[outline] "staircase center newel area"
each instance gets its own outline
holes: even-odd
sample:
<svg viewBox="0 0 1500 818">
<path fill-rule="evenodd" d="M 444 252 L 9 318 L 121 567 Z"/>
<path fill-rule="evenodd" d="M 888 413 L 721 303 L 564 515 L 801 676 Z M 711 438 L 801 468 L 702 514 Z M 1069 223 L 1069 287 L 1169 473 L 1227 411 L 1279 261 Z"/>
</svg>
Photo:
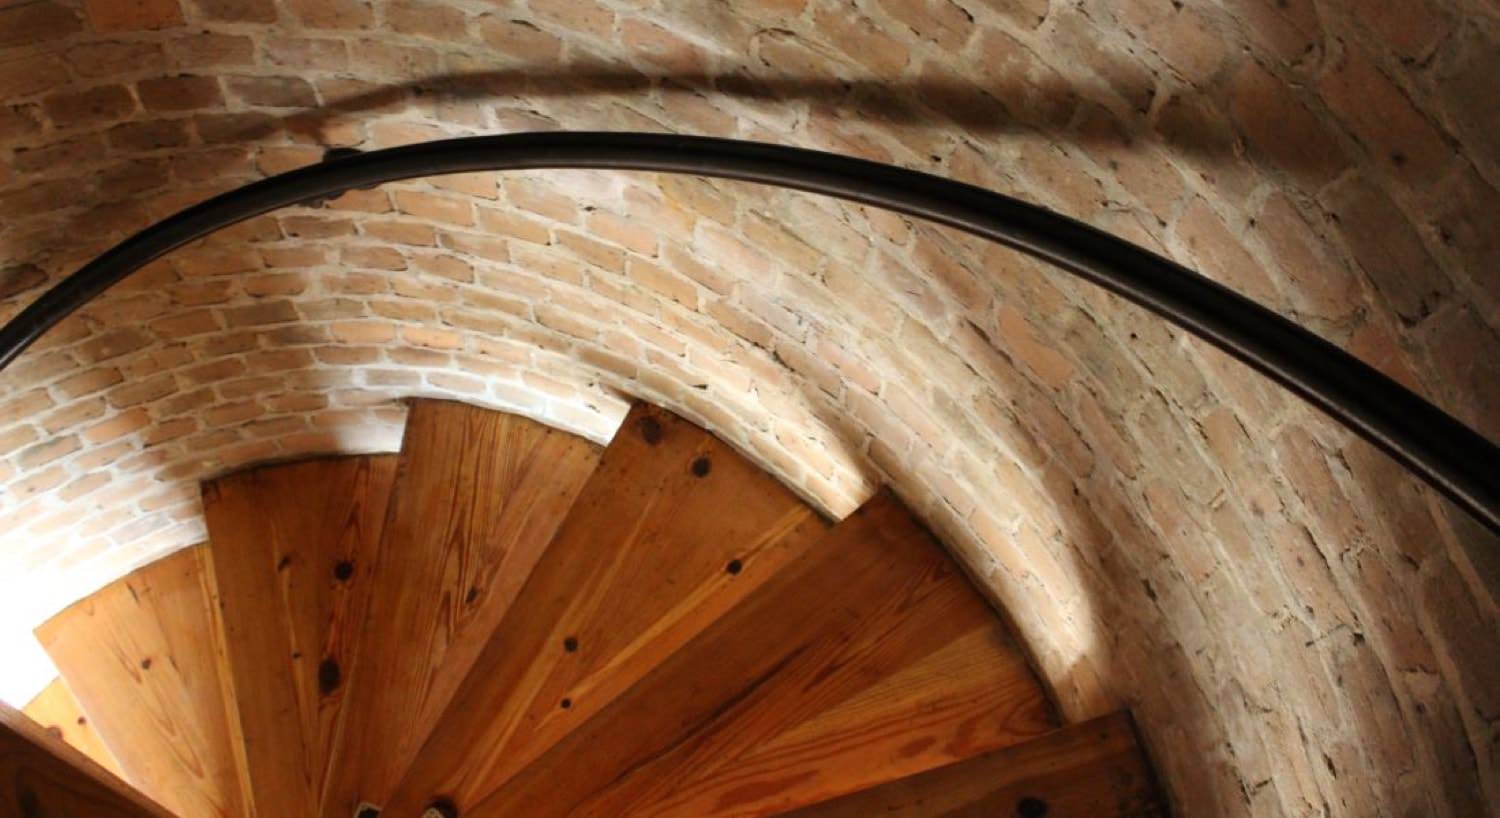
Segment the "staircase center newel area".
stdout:
<svg viewBox="0 0 1500 818">
<path fill-rule="evenodd" d="M 45 818 L 49 816 L 87 816 L 91 818 L 171 818 L 172 814 L 151 801 L 83 754 L 8 706 L 0 703 L 0 815 L 22 818 Z"/>
<path fill-rule="evenodd" d="M 948 553 L 892 493 L 882 492 L 844 520 L 831 523 L 729 445 L 665 410 L 638 403 L 605 448 L 521 417 L 450 402 L 418 400 L 412 404 L 401 452 L 267 465 L 218 478 L 203 486 L 210 541 L 146 566 L 66 610 L 37 630 L 73 695 L 49 712 L 80 712 L 131 783 L 181 818 L 584 816 L 961 815 L 990 814 L 1145 818 L 1165 813 L 1126 715 L 1064 727 L 1016 640 Z M 22 735 L 4 761 L 22 771 L 58 763 Z M 165 816 L 139 797 L 101 816 Z M 1 797 L 33 798 L 28 771 Z M 124 791 L 100 768 L 91 787 Z"/>
<path fill-rule="evenodd" d="M 73 605 L 37 629 L 39 639 L 132 784 L 180 816 L 238 816 L 250 813 L 240 757 L 242 743 L 229 699 L 222 637 L 216 623 L 217 605 L 206 546 L 181 551 L 150 564 Z"/>
</svg>

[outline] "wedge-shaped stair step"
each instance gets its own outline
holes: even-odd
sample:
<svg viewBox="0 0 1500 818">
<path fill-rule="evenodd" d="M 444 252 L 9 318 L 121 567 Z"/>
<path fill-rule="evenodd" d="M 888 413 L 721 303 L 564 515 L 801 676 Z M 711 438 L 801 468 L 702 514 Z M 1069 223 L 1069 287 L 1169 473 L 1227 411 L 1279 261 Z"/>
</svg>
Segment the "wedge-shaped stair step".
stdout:
<svg viewBox="0 0 1500 818">
<path fill-rule="evenodd" d="M 847 610 L 858 615 L 839 623 L 811 643 L 708 722 L 697 724 L 682 741 L 592 797 L 571 815 L 597 818 L 630 815 L 688 818 L 771 815 L 1033 738 L 1055 726 L 1041 687 L 994 613 L 958 570 L 889 494 L 878 499 L 864 517 L 820 547 L 841 550 L 845 560 L 904 558 L 911 575 L 885 589 L 883 598 L 853 601 Z M 708 661 L 727 646 L 704 643 L 698 660 Z M 749 631 L 722 635 L 735 643 L 754 636 Z M 878 534 L 866 528 L 882 517 Z"/>
<path fill-rule="evenodd" d="M 24 714 L 69 745 L 78 750 L 116 777 L 124 778 L 124 774 L 113 754 L 107 748 L 62 678 L 57 678 L 23 708 Z"/>
<path fill-rule="evenodd" d="M 797 818 L 986 818 L 993 815 L 1035 818 L 1165 818 L 1167 812 L 1133 732 L 1129 717 L 1121 713 L 1073 725 L 1027 743 L 990 753 L 788 814 Z"/>
<path fill-rule="evenodd" d="M 171 818 L 171 814 L 92 761 L 81 752 L 19 712 L 0 702 L 0 816 L 19 818 Z"/>
<path fill-rule="evenodd" d="M 340 707 L 345 697 L 344 669 L 350 666 L 358 628 L 363 621 L 397 460 L 389 455 L 327 459 L 259 468 L 218 479 L 204 486 L 203 495 L 230 669 L 244 741 L 250 788 L 258 816 L 315 816 L 320 805 Z"/>
<path fill-rule="evenodd" d="M 950 559 L 894 498 L 884 493 L 828 532 L 630 686 L 488 795 L 460 809 L 465 818 L 492 816 L 772 815 L 1040 735 L 1054 726 L 1045 696 L 994 616 Z M 563 719 L 572 714 L 553 703 Z"/>
<path fill-rule="evenodd" d="M 181 818 L 239 818 L 248 814 L 239 764 L 240 741 L 227 699 L 228 694 L 206 548 L 201 546 L 177 552 L 142 568 L 63 611 L 36 630 L 39 639 L 132 784 Z"/>
<path fill-rule="evenodd" d="M 340 674 L 349 691 L 342 705 L 322 813 L 330 818 L 350 818 L 363 802 L 383 803 L 443 712 L 563 520 L 575 497 L 598 463 L 599 446 L 520 417 L 448 402 L 416 401 L 410 413 L 381 546 L 371 574 L 362 580 L 370 599 L 350 667 Z"/>
<path fill-rule="evenodd" d="M 577 729 L 611 712 L 660 666 L 799 557 L 827 530 L 827 523 L 787 489 L 710 434 L 661 409 L 638 404 L 629 414 L 565 523 L 382 815 L 414 818 L 438 795 L 454 802 L 462 815 L 520 772 L 578 748 Z M 546 809 L 515 808 L 501 813 L 531 816 L 561 814 L 587 794 L 565 775 L 547 786 Z M 631 746 L 642 736 L 589 734 L 601 747 Z M 720 662 L 709 655 L 696 671 L 712 678 Z M 638 729 L 655 730 L 666 725 L 644 724 Z"/>
</svg>

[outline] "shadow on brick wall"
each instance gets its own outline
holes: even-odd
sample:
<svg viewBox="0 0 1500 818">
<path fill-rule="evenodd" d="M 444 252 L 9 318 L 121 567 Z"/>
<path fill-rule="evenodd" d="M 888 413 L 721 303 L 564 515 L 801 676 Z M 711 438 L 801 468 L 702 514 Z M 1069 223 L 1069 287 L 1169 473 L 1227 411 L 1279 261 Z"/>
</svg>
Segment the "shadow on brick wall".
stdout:
<svg viewBox="0 0 1500 818">
<path fill-rule="evenodd" d="M 1104 108 L 1090 99 L 1108 93 L 1087 85 L 1074 85 L 1059 77 L 1051 81 L 1023 81 L 984 86 L 957 79 L 935 78 L 893 83 L 863 79 L 755 77 L 745 73 L 643 73 L 619 66 L 582 64 L 438 75 L 398 84 L 378 86 L 281 119 L 269 115 L 248 122 L 237 135 L 248 142 L 262 139 L 282 130 L 314 139 L 325 138 L 334 122 L 354 116 L 398 107 L 413 101 L 504 101 L 518 98 L 639 97 L 650 93 L 681 94 L 767 104 L 806 104 L 830 107 L 845 117 L 877 125 L 953 127 L 976 137 L 1033 130 L 1064 143 L 1124 147 L 1154 141 L 1177 153 L 1205 158 L 1236 159 L 1236 139 L 1231 122 L 1206 107 L 1186 102 L 1169 106 L 1156 133 L 1145 134 L 1143 123 L 1128 121 L 1143 110 L 1107 115 L 1105 126 L 1087 113 Z"/>
<path fill-rule="evenodd" d="M 6 237 L 0 279 L 0 320 L 18 308 L 18 295 L 35 293 L 42 281 L 33 264 L 54 280 L 126 236 L 195 201 L 255 178 L 230 172 L 254 146 L 275 142 L 279 134 L 303 144 L 352 145 L 349 127 L 376 116 L 450 104 L 503 103 L 536 99 L 660 100 L 670 114 L 673 101 L 727 100 L 755 106 L 808 106 L 816 117 L 834 123 L 888 128 L 897 141 L 920 130 L 965 133 L 978 136 L 1037 134 L 1058 144 L 1080 146 L 1106 166 L 1123 152 L 1157 149 L 1191 160 L 1208 177 L 1241 161 L 1243 146 L 1237 130 L 1216 104 L 1181 96 L 1160 104 L 1154 128 L 1130 103 L 1109 108 L 1096 100 L 1122 98 L 1089 82 L 1074 85 L 1058 74 L 1009 76 L 983 86 L 957 78 L 931 77 L 894 83 L 863 79 L 756 77 L 743 70 L 720 73 L 643 73 L 623 66 L 585 63 L 439 75 L 385 86 L 351 81 L 351 94 L 291 113 L 205 110 L 195 118 L 201 132 L 213 118 L 212 134 L 203 133 L 204 148 L 219 149 L 228 157 L 223 167 L 202 166 L 194 172 L 202 182 L 197 198 L 170 195 L 183 186 L 151 178 L 150 160 L 122 158 L 79 179 L 51 178 L 73 163 L 97 161 L 92 155 L 68 159 L 65 146 L 79 135 L 16 150 L 16 155 L 58 153 L 59 158 L 29 175 L 44 177 L 0 191 L 0 217 L 15 226 Z M 559 127 L 597 128 L 609 115 L 588 113 L 578 122 L 560 123 L 540 113 L 526 121 L 532 130 Z M 1321 177 L 1326 158 L 1307 155 L 1307 167 L 1298 167 L 1298 151 L 1276 159 L 1289 173 Z M 151 120 L 138 118 L 126 122 L 150 139 Z M 699 134 L 734 136 L 703 122 Z M 79 214 L 64 211 L 82 201 L 93 206 Z M 1135 102 L 1150 107 L 1153 90 Z M 188 147 L 184 142 L 141 147 Z"/>
</svg>

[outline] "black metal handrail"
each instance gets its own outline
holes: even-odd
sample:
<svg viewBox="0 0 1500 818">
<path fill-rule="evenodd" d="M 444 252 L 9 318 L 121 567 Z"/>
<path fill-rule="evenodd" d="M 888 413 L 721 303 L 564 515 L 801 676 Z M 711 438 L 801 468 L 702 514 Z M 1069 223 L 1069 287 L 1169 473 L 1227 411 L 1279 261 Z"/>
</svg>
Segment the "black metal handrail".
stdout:
<svg viewBox="0 0 1500 818">
<path fill-rule="evenodd" d="M 925 173 L 829 153 L 739 140 L 640 133 L 549 132 L 449 139 L 341 157 L 249 184 L 184 210 L 118 244 L 46 292 L 0 330 L 0 370 L 51 327 L 132 272 L 173 249 L 219 229 L 285 206 L 322 200 L 352 189 L 410 178 L 466 172 L 535 169 L 596 169 L 664 172 L 733 179 L 816 193 L 890 210 L 952 227 L 1050 262 L 1150 310 L 1234 356 L 1316 406 L 1387 453 L 1500 535 L 1500 447 L 1405 387 L 1332 344 L 1270 310 L 1168 259 L 1070 218 L 995 192 Z"/>
</svg>

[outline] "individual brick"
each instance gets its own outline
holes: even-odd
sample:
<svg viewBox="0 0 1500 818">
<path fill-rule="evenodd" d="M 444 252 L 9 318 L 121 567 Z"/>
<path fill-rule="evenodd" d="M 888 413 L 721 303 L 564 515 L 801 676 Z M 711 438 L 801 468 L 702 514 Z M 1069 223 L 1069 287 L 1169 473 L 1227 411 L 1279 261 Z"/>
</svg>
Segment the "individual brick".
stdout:
<svg viewBox="0 0 1500 818">
<path fill-rule="evenodd" d="M 1392 173 L 1414 189 L 1421 189 L 1440 178 L 1456 158 L 1455 152 L 1441 132 L 1411 102 L 1405 93 L 1361 49 L 1349 44 L 1338 63 L 1322 77 L 1321 97 L 1338 113 L 1369 153 Z"/>
<path fill-rule="evenodd" d="M 468 38 L 468 19 L 461 9 L 444 4 L 417 0 L 393 0 L 383 5 L 384 21 L 388 29 L 403 34 L 433 39 L 448 43 L 461 42 Z"/>
<path fill-rule="evenodd" d="M 1421 321 L 1441 304 L 1452 290 L 1452 283 L 1429 253 L 1416 229 L 1386 193 L 1370 181 L 1352 177 L 1328 189 L 1323 196 L 1323 202 L 1352 255 L 1374 287 L 1403 321 L 1413 323 Z"/>
<path fill-rule="evenodd" d="M 194 70 L 220 66 L 248 66 L 254 62 L 254 43 L 248 36 L 236 35 L 206 31 L 172 38 L 166 43 L 167 53 L 176 68 Z"/>
<path fill-rule="evenodd" d="M 136 85 L 137 93 L 144 107 L 152 112 L 175 112 L 222 107 L 225 102 L 216 77 L 180 75 L 172 77 L 162 77 L 143 80 Z"/>
<path fill-rule="evenodd" d="M 277 7 L 273 0 L 190 0 L 197 12 L 197 17 L 204 20 L 220 22 L 241 23 L 273 23 L 278 17 Z"/>
<path fill-rule="evenodd" d="M 513 19 L 503 14 L 488 14 L 481 17 L 478 23 L 478 35 L 489 47 L 516 59 L 531 62 L 548 62 L 556 60 L 562 52 L 562 39 L 523 19 Z"/>
<path fill-rule="evenodd" d="M 287 0 L 286 7 L 299 21 L 309 28 L 326 29 L 360 29 L 373 27 L 375 20 L 375 16 L 370 4 L 361 0 Z"/>
<path fill-rule="evenodd" d="M 136 101 L 127 88 L 119 85 L 109 85 L 76 92 L 61 92 L 46 97 L 41 103 L 46 114 L 56 126 L 63 128 L 86 126 L 95 126 L 129 117 L 136 109 Z"/>
<path fill-rule="evenodd" d="M 184 19 L 178 0 L 85 0 L 84 5 L 85 12 L 94 30 L 102 32 L 156 30 L 174 27 L 183 24 Z"/>
<path fill-rule="evenodd" d="M 39 112 L 34 106 L 10 106 L 0 108 L 0 140 L 10 142 L 39 132 L 42 128 Z"/>
<path fill-rule="evenodd" d="M 144 429 L 150 422 L 150 416 L 144 408 L 135 408 L 87 428 L 82 434 L 84 439 L 94 445 L 103 444 Z"/>
<path fill-rule="evenodd" d="M 80 76 L 92 78 L 105 78 L 138 72 L 154 72 L 163 70 L 166 65 L 165 51 L 160 43 L 148 42 L 102 42 L 98 43 L 86 43 L 68 50 L 66 54 L 68 63 Z"/>
<path fill-rule="evenodd" d="M 577 34 L 581 34 L 604 40 L 612 40 L 615 18 L 614 12 L 594 0 L 534 0 L 529 6 L 537 18 Z"/>
<path fill-rule="evenodd" d="M 187 122 L 181 120 L 160 120 L 156 121 L 122 123 L 109 129 L 106 133 L 106 137 L 112 148 L 132 152 L 143 152 L 165 148 L 182 147 L 188 144 L 191 138 Z"/>
<path fill-rule="evenodd" d="M 452 225 L 466 226 L 474 224 L 474 215 L 473 204 L 461 197 L 410 190 L 397 190 L 394 195 L 396 209 L 405 215 Z"/>
<path fill-rule="evenodd" d="M 79 348 L 79 354 L 86 362 L 95 363 L 110 359 L 142 348 L 148 345 L 152 340 L 149 334 L 141 329 L 130 327 L 122 327 L 107 331 L 83 343 Z"/>
<path fill-rule="evenodd" d="M 1292 87 L 1252 60 L 1246 60 L 1230 81 L 1229 113 L 1253 149 L 1296 179 L 1309 185 L 1321 187 L 1348 166 L 1349 160 L 1325 124 L 1300 100 Z"/>
<path fill-rule="evenodd" d="M 80 31 L 83 27 L 82 21 L 75 11 L 61 4 L 44 0 L 40 2 L 12 4 L 0 8 L 0 47 L 29 46 L 63 38 Z"/>
<path fill-rule="evenodd" d="M 225 82 L 230 94 L 245 105 L 274 108 L 315 107 L 318 103 L 315 90 L 307 80 L 297 77 L 229 77 Z"/>
</svg>

